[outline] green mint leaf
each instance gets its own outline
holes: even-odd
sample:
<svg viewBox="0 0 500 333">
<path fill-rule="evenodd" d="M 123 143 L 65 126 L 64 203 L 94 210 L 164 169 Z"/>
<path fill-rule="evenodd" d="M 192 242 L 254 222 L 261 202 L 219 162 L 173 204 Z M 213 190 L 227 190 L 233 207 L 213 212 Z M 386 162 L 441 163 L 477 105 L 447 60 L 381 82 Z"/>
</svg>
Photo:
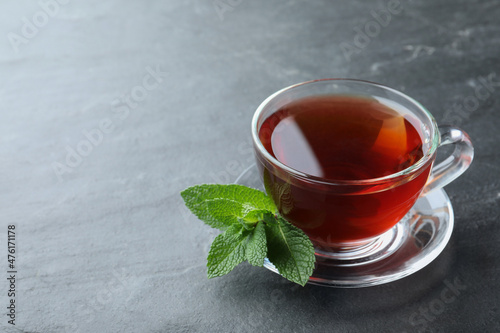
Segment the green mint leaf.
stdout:
<svg viewBox="0 0 500 333">
<path fill-rule="evenodd" d="M 221 229 L 225 229 L 233 224 L 239 223 L 239 218 L 244 215 L 245 209 L 243 205 L 239 202 L 227 199 L 212 199 L 205 202 L 206 206 L 206 210 L 204 211 L 206 214 L 206 219 L 210 221 L 210 225 L 216 228 Z"/>
<path fill-rule="evenodd" d="M 249 212 L 244 216 L 243 215 L 243 220 L 247 221 L 248 222 L 257 222 L 263 220 L 264 213 L 265 214 L 270 212 L 267 210 L 252 210 Z"/>
<path fill-rule="evenodd" d="M 255 222 L 248 222 L 241 218 L 238 218 L 238 222 L 242 225 L 244 229 L 249 230 L 253 230 L 255 227 L 257 223 Z"/>
<path fill-rule="evenodd" d="M 279 223 L 277 217 L 277 215 L 273 214 L 270 212 L 265 212 L 263 215 L 263 220 L 266 224 L 267 225 L 276 225 Z"/>
<path fill-rule="evenodd" d="M 226 274 L 233 270 L 235 267 L 246 259 L 245 252 L 246 244 L 249 233 L 249 231 L 244 230 L 240 224 L 235 224 L 230 227 L 223 233 L 216 237 L 211 246 L 207 260 L 207 267 L 208 269 L 207 274 L 208 278 L 218 277 Z"/>
<path fill-rule="evenodd" d="M 207 184 L 190 187 L 180 193 L 187 207 L 201 220 L 212 227 L 224 230 L 233 223 L 237 223 L 238 221 L 226 216 L 242 217 L 254 210 L 263 210 L 275 212 L 276 209 L 271 199 L 264 193 L 258 190 L 235 184 L 229 185 Z M 209 207 L 208 200 L 223 199 L 238 203 L 243 206 L 243 210 L 239 211 L 239 206 L 233 203 L 225 203 L 227 209 L 231 209 L 231 214 L 225 215 L 226 217 L 220 220 L 221 210 L 216 210 L 213 214 L 213 210 L 216 205 Z"/>
<path fill-rule="evenodd" d="M 248 261 L 251 265 L 256 266 L 262 267 L 267 254 L 267 244 L 266 237 L 265 226 L 263 222 L 259 222 L 248 237 L 248 240 L 246 248 L 246 257 Z"/>
<path fill-rule="evenodd" d="M 225 231 L 214 239 L 207 260 L 207 274 L 209 278 L 221 276 L 230 272 L 237 265 L 246 260 L 253 266 L 263 266 L 266 255 L 275 266 L 281 275 L 291 281 L 302 285 L 306 284 L 314 268 L 315 259 L 313 246 L 308 237 L 299 229 L 289 223 L 277 214 L 277 210 L 272 201 L 267 195 L 260 191 L 239 185 L 198 185 L 186 189 L 180 193 L 187 207 L 201 220 L 212 227 Z M 288 193 L 286 188 L 275 188 L 276 195 L 282 199 L 287 197 Z"/>
<path fill-rule="evenodd" d="M 268 257 L 278 270 L 281 275 L 291 281 L 304 286 L 308 281 L 313 272 L 315 260 L 314 249 L 310 240 L 302 231 L 289 223 L 280 216 L 278 216 L 278 224 L 266 224 L 266 232 L 268 248 Z"/>
</svg>

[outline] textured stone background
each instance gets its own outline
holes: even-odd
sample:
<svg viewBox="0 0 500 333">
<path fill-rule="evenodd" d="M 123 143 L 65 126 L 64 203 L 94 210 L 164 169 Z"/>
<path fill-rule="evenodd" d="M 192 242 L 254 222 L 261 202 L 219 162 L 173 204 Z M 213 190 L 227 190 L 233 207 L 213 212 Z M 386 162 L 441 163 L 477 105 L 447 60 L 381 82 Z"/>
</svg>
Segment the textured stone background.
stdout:
<svg viewBox="0 0 500 333">
<path fill-rule="evenodd" d="M 0 296 L 1 317 L 0 330 L 7 332 L 422 332 L 499 332 L 500 202 L 500 113 L 500 3 L 496 1 L 400 1 L 401 10 L 377 30 L 372 11 L 388 10 L 388 1 L 367 2 L 228 0 L 111 1 L 24 1 L 4 0 L 0 5 L 0 259 Z M 440 123 L 451 122 L 469 132 L 475 146 L 476 159 L 467 173 L 446 188 L 457 215 L 453 237 L 443 253 L 426 268 L 402 280 L 382 286 L 353 290 L 329 289 L 312 286 L 296 287 L 269 271 L 244 264 L 222 279 L 206 280 L 206 252 L 216 232 L 190 216 L 182 204 L 179 191 L 193 184 L 212 182 L 231 183 L 252 160 L 249 125 L 254 110 L 270 93 L 294 83 L 323 77 L 349 77 L 377 81 L 403 91 L 426 105 Z M 8 224 L 17 224 L 17 315 L 15 328 L 7 324 L 6 240 Z M 440 302 L 442 292 L 454 281 L 465 287 L 451 303 Z M 474 94 L 489 76 L 496 84 L 489 95 L 479 100 Z M 364 42 L 356 35 L 367 27 L 373 36 Z M 66 158 L 79 148 L 86 156 Z M 93 135 L 94 144 L 86 144 L 86 134 Z M 352 55 L 342 50 L 351 45 Z"/>
</svg>

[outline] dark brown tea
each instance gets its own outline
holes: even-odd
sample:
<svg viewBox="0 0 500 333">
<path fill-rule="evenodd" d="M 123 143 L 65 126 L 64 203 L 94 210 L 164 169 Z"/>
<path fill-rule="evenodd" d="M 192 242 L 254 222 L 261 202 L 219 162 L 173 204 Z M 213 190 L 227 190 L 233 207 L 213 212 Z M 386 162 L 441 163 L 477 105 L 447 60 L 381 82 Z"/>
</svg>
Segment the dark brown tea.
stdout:
<svg viewBox="0 0 500 333">
<path fill-rule="evenodd" d="M 264 183 L 286 219 L 303 229 L 316 245 L 327 247 L 333 243 L 342 243 L 367 239 L 381 234 L 389 229 L 403 217 L 417 199 L 429 175 L 431 162 L 416 178 L 400 177 L 368 185 L 355 185 L 337 190 L 333 185 L 324 185 L 308 181 L 309 176 L 331 183 L 353 180 L 366 180 L 391 175 L 407 168 L 423 157 L 421 134 L 403 115 L 375 99 L 347 96 L 335 96 L 331 95 L 304 98 L 285 105 L 264 121 L 259 131 L 260 140 L 268 152 L 283 164 L 308 176 L 291 179 L 285 175 L 270 171 L 264 164 L 260 166 L 264 173 Z"/>
</svg>

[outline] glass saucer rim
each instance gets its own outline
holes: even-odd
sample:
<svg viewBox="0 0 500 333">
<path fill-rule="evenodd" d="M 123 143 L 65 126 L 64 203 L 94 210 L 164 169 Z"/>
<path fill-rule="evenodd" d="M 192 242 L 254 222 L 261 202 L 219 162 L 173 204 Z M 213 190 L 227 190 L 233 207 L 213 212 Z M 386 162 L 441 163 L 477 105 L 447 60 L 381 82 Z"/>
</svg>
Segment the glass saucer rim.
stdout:
<svg viewBox="0 0 500 333">
<path fill-rule="evenodd" d="M 385 275 L 374 276 L 373 279 L 368 279 L 373 275 L 367 274 L 364 281 L 351 281 L 347 279 L 342 280 L 336 279 L 327 279 L 314 276 L 314 272 L 307 284 L 326 287 L 343 288 L 363 288 L 386 284 L 401 279 L 419 271 L 428 265 L 433 261 L 441 254 L 448 244 L 454 229 L 454 213 L 452 204 L 444 188 L 440 188 L 428 193 L 417 200 L 418 203 L 424 200 L 431 202 L 427 197 L 439 195 L 444 203 L 440 208 L 445 208 L 448 217 L 444 220 L 445 229 L 440 232 L 441 237 L 437 237 L 438 232 L 432 237 L 432 241 L 427 244 L 426 249 L 419 252 L 415 255 L 400 263 L 401 265 L 412 262 L 412 265 L 407 265 L 405 269 Z M 242 178 L 249 172 L 257 166 L 254 162 L 240 173 L 234 183 L 241 184 Z M 271 262 L 266 258 L 264 265 L 267 269 L 275 273 L 280 274 Z M 388 259 L 383 259 L 378 263 L 381 265 Z M 404 242 L 408 242 L 413 237 L 408 237 Z M 395 254 L 402 249 L 398 249 L 393 253 Z M 434 246 L 428 250 L 429 244 Z M 316 265 L 322 265 L 318 261 Z M 350 278 L 347 274 L 344 278 Z"/>
</svg>

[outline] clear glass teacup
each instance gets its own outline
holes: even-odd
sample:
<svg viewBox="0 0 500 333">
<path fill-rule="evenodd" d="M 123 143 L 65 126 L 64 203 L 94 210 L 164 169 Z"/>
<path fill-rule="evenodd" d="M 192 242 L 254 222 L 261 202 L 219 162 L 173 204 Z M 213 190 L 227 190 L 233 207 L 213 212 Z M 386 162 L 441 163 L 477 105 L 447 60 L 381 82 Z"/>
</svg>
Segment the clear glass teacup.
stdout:
<svg viewBox="0 0 500 333">
<path fill-rule="evenodd" d="M 371 82 L 349 79 L 324 79 L 301 83 L 283 89 L 268 97 L 256 110 L 252 123 L 252 135 L 258 170 L 267 192 L 273 199 L 281 214 L 290 222 L 300 228 L 309 236 L 315 247 L 317 255 L 340 260 L 371 260 L 376 257 L 385 236 L 401 221 L 420 197 L 453 181 L 469 167 L 473 158 L 473 147 L 467 134 L 458 128 L 450 126 L 438 126 L 433 116 L 418 102 L 402 93 L 391 88 Z M 362 99 L 394 110 L 397 118 L 414 128 L 420 141 L 421 156 L 402 169 L 387 175 L 371 178 L 353 176 L 347 179 L 337 179 L 303 171 L 293 165 L 289 165 L 272 150 L 273 136 L 278 137 L 279 124 L 290 115 L 282 115 L 281 110 L 302 104 L 330 97 L 350 99 Z M 453 153 L 441 163 L 434 165 L 437 147 L 450 144 L 455 146 Z M 316 116 L 314 107 L 304 107 L 300 111 L 301 117 L 306 120 Z M 289 160 L 297 161 L 300 167 L 302 156 L 295 156 Z M 360 156 L 366 153 L 353 146 L 353 151 Z M 366 125 L 360 120 L 360 126 Z"/>
</svg>

